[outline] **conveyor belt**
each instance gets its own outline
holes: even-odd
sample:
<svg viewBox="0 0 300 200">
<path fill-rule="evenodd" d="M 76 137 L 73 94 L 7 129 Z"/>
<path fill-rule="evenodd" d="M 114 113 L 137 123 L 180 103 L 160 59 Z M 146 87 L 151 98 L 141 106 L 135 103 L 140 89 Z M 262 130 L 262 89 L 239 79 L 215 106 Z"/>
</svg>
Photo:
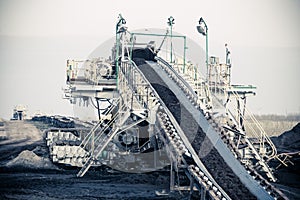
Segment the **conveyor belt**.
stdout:
<svg viewBox="0 0 300 200">
<path fill-rule="evenodd" d="M 152 85 L 182 128 L 196 152 L 199 152 L 199 157 L 209 171 L 218 183 L 229 195 L 233 199 L 254 199 L 258 198 L 267 199 L 272 199 L 270 195 L 253 180 L 242 166 L 238 162 L 224 145 L 223 146 L 225 148 L 223 153 L 218 151 L 215 146 L 222 150 L 222 141 L 220 139 L 216 138 L 217 134 L 213 134 L 206 137 L 206 133 L 210 133 L 213 131 L 209 126 L 209 125 L 202 114 L 202 121 L 198 118 L 196 118 L 193 112 L 197 112 L 196 114 L 201 115 L 201 114 L 198 110 L 194 108 L 194 111 L 191 111 L 191 105 L 186 96 L 181 94 L 179 88 L 175 89 L 177 84 L 173 83 L 174 88 L 169 86 L 172 85 L 172 81 L 163 70 L 159 71 L 160 67 L 156 63 L 150 62 L 147 63 L 142 60 L 136 60 L 136 63 L 139 65 L 139 69 L 143 72 L 145 76 Z M 227 164 L 233 160 L 235 160 L 230 166 Z"/>
</svg>

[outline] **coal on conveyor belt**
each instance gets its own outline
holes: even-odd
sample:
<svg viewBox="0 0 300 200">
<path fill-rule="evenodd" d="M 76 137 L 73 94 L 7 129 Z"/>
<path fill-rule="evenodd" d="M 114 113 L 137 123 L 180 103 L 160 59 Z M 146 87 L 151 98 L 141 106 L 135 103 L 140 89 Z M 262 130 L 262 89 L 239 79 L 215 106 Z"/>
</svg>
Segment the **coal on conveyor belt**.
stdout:
<svg viewBox="0 0 300 200">
<path fill-rule="evenodd" d="M 176 96 L 167 86 L 164 82 L 148 64 L 139 59 L 136 62 L 139 68 L 143 73 L 164 102 L 179 124 L 186 135 L 189 139 L 193 147 L 208 170 L 218 183 L 226 192 L 232 199 L 256 199 L 254 195 L 247 189 L 233 171 L 229 168 L 224 160 L 213 146 L 207 137 L 202 129 L 193 118 L 191 114 L 185 109 L 184 105 L 180 103 Z M 191 139 L 191 135 L 195 135 L 196 131 L 196 136 Z"/>
</svg>

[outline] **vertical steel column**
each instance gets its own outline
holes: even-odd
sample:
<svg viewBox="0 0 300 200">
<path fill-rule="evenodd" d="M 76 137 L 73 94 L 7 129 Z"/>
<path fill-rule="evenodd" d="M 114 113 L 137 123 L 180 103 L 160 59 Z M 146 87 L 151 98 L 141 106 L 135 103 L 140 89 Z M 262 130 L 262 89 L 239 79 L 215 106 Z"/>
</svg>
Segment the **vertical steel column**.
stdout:
<svg viewBox="0 0 300 200">
<path fill-rule="evenodd" d="M 130 60 L 132 60 L 132 55 L 134 40 L 134 34 L 130 33 L 131 46 L 130 49 Z"/>
<path fill-rule="evenodd" d="M 171 33 L 170 31 L 171 37 L 170 50 L 170 63 L 174 62 L 173 61 L 172 54 L 173 54 L 172 49 L 173 48 L 172 41 L 172 23 L 171 25 Z"/>
<path fill-rule="evenodd" d="M 172 33 L 172 28 L 174 23 L 174 19 L 171 15 L 168 19 L 168 25 L 170 26 L 170 30 L 171 44 L 170 45 L 171 47 L 170 51 L 171 49 L 170 54 L 170 63 L 174 62 L 173 61 L 172 53 L 173 55 L 172 48 L 173 48 L 172 41 L 172 36 L 173 38 Z"/>
<path fill-rule="evenodd" d="M 206 191 L 204 187 L 201 187 L 201 191 L 200 198 L 201 200 L 205 200 L 206 198 Z"/>
<path fill-rule="evenodd" d="M 122 24 L 126 24 L 126 22 L 124 18 L 123 18 L 121 14 L 120 13 L 118 17 L 119 19 L 116 25 L 116 56 L 115 60 L 116 64 L 116 80 L 117 88 L 118 90 L 119 69 L 119 62 L 118 64 L 119 58 L 119 45 L 121 37 L 120 38 L 120 33 L 119 28 Z"/>
<path fill-rule="evenodd" d="M 193 190 L 194 186 L 194 181 L 193 177 L 190 181 L 190 186 L 189 199 L 192 199 Z"/>
<path fill-rule="evenodd" d="M 183 62 L 183 73 L 185 73 L 185 69 L 186 55 L 186 36 L 184 36 L 184 49 Z"/>
<path fill-rule="evenodd" d="M 118 33 L 119 21 L 116 26 L 116 56 L 115 60 L 116 66 L 116 86 L 118 90 L 118 79 L 119 71 L 118 73 L 119 69 L 119 64 L 118 60 L 119 56 L 119 40 Z"/>
<path fill-rule="evenodd" d="M 174 190 L 175 180 L 174 180 L 175 178 L 174 175 L 175 177 L 174 173 L 173 168 L 174 170 L 173 164 L 174 164 L 172 160 L 171 159 L 171 163 L 170 178 L 170 190 Z"/>
<path fill-rule="evenodd" d="M 208 77 L 208 29 L 205 22 L 203 23 L 205 23 L 206 31 L 206 61 L 207 75 L 206 77 Z"/>
<path fill-rule="evenodd" d="M 206 74 L 206 82 L 208 82 L 208 28 L 206 23 L 202 17 L 201 17 L 199 21 L 199 25 L 197 27 L 198 32 L 204 36 L 206 36 L 206 71 L 207 69 Z M 203 22 L 204 26 L 204 28 L 201 26 Z M 205 31 L 204 29 L 205 27 Z"/>
</svg>

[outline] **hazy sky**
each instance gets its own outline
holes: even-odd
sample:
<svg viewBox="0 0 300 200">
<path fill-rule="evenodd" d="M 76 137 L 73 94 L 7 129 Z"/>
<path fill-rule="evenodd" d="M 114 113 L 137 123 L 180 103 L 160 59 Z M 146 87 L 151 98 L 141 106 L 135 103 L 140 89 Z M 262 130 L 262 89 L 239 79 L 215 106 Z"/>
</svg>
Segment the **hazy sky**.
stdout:
<svg viewBox="0 0 300 200">
<path fill-rule="evenodd" d="M 62 88 L 65 82 L 65 68 L 66 60 L 72 58 L 84 59 L 100 44 L 114 35 L 116 20 L 120 12 L 127 21 L 127 25 L 131 30 L 143 28 L 165 28 L 167 19 L 171 14 L 175 19 L 174 30 L 189 37 L 203 46 L 205 41 L 197 32 L 195 27 L 202 16 L 208 25 L 209 33 L 209 53 L 218 56 L 224 61 L 224 44 L 228 43 L 232 54 L 233 70 L 233 82 L 251 84 L 258 86 L 257 95 L 247 100 L 252 112 L 261 114 L 268 113 L 283 114 L 300 112 L 300 78 L 300 38 L 300 0 L 287 0 L 217 1 L 180 1 L 162 0 L 143 1 L 133 0 L 127 1 L 121 0 L 115 1 L 44 0 L 0 0 L 0 117 L 7 118 L 11 117 L 13 107 L 18 104 L 26 104 L 32 113 L 38 110 L 48 113 L 72 114 L 72 107 L 67 101 L 62 99 Z"/>
</svg>

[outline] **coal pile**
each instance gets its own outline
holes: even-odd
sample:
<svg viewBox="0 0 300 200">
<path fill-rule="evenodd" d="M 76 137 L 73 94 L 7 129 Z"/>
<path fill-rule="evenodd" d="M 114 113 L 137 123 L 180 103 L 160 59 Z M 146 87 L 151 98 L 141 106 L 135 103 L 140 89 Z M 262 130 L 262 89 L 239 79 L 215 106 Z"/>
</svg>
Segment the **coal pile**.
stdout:
<svg viewBox="0 0 300 200">
<path fill-rule="evenodd" d="M 280 153 L 293 152 L 300 151 L 300 123 L 299 123 L 289 131 L 284 132 L 284 133 L 277 137 L 273 137 L 271 138 L 273 142 L 277 148 L 279 154 Z"/>
<path fill-rule="evenodd" d="M 46 157 L 38 156 L 38 155 L 33 152 L 35 151 L 24 150 L 15 158 L 9 161 L 6 165 L 8 167 L 24 167 L 34 169 L 57 169 L 57 167 L 52 163 L 48 157 Z"/>
<path fill-rule="evenodd" d="M 285 191 L 289 199 L 300 199 L 300 154 L 299 156 L 300 150 L 300 123 L 299 123 L 290 130 L 283 133 L 280 136 L 271 138 L 277 149 L 279 155 L 285 153 L 289 154 L 288 161 L 292 162 L 287 162 L 288 166 L 283 166 L 280 162 L 275 159 L 270 162 L 270 165 L 275 168 L 276 168 L 275 175 L 278 180 L 278 187 L 283 191 Z M 282 159 L 285 157 L 279 157 Z"/>
<path fill-rule="evenodd" d="M 193 118 L 192 116 L 179 101 L 176 96 L 167 86 L 164 82 L 148 64 L 147 64 L 140 59 L 135 61 L 139 68 L 157 92 L 166 105 L 177 121 L 189 139 L 192 145 L 196 152 L 198 152 L 201 160 L 212 175 L 218 183 L 232 199 L 256 199 L 242 183 L 232 170 L 227 165 L 216 149 L 213 146 L 210 141 L 206 139 L 205 133 L 202 129 Z M 195 134 L 196 131 L 196 138 L 191 138 L 190 136 Z"/>
<path fill-rule="evenodd" d="M 49 125 L 53 127 L 62 128 L 75 128 L 75 123 L 72 119 L 62 116 L 34 116 L 32 119 L 32 121 L 47 123 Z"/>
</svg>

